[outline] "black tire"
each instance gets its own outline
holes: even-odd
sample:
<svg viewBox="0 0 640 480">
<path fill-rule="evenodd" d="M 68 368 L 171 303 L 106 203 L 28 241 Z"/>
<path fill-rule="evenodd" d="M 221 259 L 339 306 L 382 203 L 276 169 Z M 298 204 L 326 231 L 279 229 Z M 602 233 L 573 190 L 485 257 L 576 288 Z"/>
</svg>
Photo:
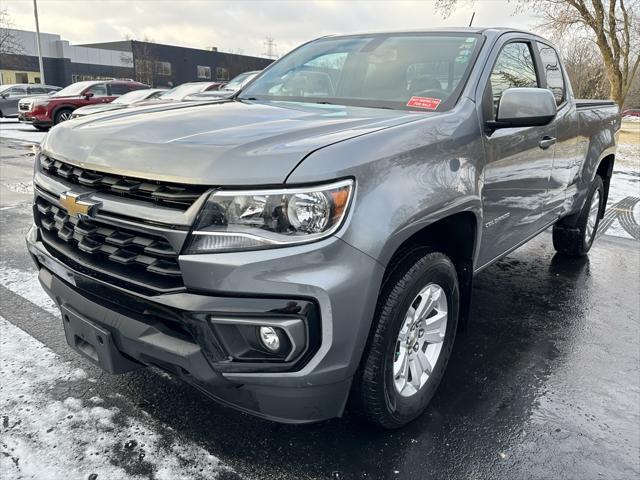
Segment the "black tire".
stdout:
<svg viewBox="0 0 640 480">
<path fill-rule="evenodd" d="M 370 423 L 389 429 L 402 427 L 420 415 L 431 401 L 442 378 L 451 353 L 457 329 L 459 310 L 459 292 L 458 281 L 455 267 L 449 258 L 441 253 L 426 249 L 422 249 L 412 252 L 396 265 L 383 284 L 378 301 L 372 329 L 360 367 L 354 379 L 349 408 L 357 417 Z M 438 284 L 446 294 L 447 300 L 448 317 L 442 349 L 425 384 L 410 397 L 401 396 L 394 385 L 393 370 L 393 363 L 396 352 L 396 342 L 407 311 L 422 288 L 430 284 Z"/>
<path fill-rule="evenodd" d="M 571 216 L 559 220 L 553 227 L 553 245 L 557 252 L 564 255 L 578 257 L 586 255 L 591 248 L 596 237 L 599 224 L 604 211 L 604 187 L 603 182 L 600 176 L 596 175 L 587 195 L 583 206 L 580 212 Z M 592 233 L 589 238 L 587 234 L 589 214 L 592 201 L 597 191 L 599 195 L 598 213 Z"/>
<path fill-rule="evenodd" d="M 67 116 L 71 114 L 73 110 L 66 108 L 64 108 L 59 110 L 55 113 L 54 120 L 54 125 L 56 125 L 64 121 L 68 120 L 68 118 L 64 118 Z"/>
</svg>

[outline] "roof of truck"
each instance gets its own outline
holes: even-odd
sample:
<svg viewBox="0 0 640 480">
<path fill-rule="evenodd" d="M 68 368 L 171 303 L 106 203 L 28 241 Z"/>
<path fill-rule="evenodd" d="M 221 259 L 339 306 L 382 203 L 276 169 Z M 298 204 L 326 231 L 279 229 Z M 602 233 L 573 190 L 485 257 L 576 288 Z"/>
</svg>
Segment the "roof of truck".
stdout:
<svg viewBox="0 0 640 480">
<path fill-rule="evenodd" d="M 350 34 L 342 34 L 328 35 L 328 37 L 340 37 L 355 36 L 378 35 L 407 34 L 414 33 L 460 33 L 483 34 L 488 34 L 499 35 L 510 32 L 519 33 L 524 33 L 538 37 L 538 35 L 524 30 L 508 27 L 430 27 L 427 28 L 400 30 L 379 31 L 367 32 L 362 32 Z"/>
</svg>

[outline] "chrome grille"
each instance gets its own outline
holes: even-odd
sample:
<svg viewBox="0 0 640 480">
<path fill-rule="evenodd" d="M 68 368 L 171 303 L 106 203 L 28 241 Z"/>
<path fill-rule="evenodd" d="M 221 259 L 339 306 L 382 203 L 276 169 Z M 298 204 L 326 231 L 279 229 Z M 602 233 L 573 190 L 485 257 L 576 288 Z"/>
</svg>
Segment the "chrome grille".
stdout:
<svg viewBox="0 0 640 480">
<path fill-rule="evenodd" d="M 177 258 L 178 254 L 167 240 L 162 237 L 123 228 L 91 218 L 80 218 L 71 216 L 62 208 L 39 196 L 34 204 L 34 214 L 44 242 L 51 247 L 74 259 L 87 267 L 137 283 L 156 290 L 165 290 L 181 287 L 183 283 Z"/>
<path fill-rule="evenodd" d="M 186 210 L 207 190 L 207 186 L 199 186 L 158 182 L 98 172 L 79 167 L 42 155 L 40 159 L 41 169 L 50 176 L 61 178 L 66 182 L 92 188 L 98 191 L 149 202 L 164 206 Z"/>
</svg>

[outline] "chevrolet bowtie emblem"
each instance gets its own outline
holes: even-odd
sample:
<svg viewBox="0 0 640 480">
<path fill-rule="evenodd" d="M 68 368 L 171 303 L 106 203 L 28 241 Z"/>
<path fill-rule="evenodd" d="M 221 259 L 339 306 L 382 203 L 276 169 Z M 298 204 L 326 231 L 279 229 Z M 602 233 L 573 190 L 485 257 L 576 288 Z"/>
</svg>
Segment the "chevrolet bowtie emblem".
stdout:
<svg viewBox="0 0 640 480">
<path fill-rule="evenodd" d="M 68 214 L 75 217 L 86 216 L 93 216 L 101 203 L 96 202 L 86 201 L 81 199 L 81 194 L 77 194 L 72 192 L 67 192 L 60 195 L 59 199 L 61 207 L 65 209 Z"/>
</svg>

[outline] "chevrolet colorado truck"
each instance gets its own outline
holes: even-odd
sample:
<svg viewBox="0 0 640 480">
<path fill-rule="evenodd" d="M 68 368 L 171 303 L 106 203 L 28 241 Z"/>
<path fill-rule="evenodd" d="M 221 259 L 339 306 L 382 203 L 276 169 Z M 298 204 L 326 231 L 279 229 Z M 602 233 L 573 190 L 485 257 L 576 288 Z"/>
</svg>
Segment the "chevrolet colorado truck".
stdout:
<svg viewBox="0 0 640 480">
<path fill-rule="evenodd" d="M 468 321 L 473 276 L 551 226 L 554 246 L 561 255 L 582 256 L 590 250 L 606 205 L 620 125 L 619 109 L 613 102 L 576 100 L 555 48 L 547 40 L 529 33 L 504 29 L 463 28 L 324 37 L 304 44 L 267 68 L 246 88 L 227 100 L 205 103 L 139 107 L 67 121 L 48 132 L 35 159 L 35 224 L 26 238 L 43 287 L 59 306 L 67 341 L 74 350 L 114 374 L 152 365 L 180 377 L 222 403 L 274 421 L 302 423 L 340 417 L 347 407 L 356 416 L 388 429 L 405 425 L 426 409 L 442 378 L 458 331 Z"/>
</svg>

